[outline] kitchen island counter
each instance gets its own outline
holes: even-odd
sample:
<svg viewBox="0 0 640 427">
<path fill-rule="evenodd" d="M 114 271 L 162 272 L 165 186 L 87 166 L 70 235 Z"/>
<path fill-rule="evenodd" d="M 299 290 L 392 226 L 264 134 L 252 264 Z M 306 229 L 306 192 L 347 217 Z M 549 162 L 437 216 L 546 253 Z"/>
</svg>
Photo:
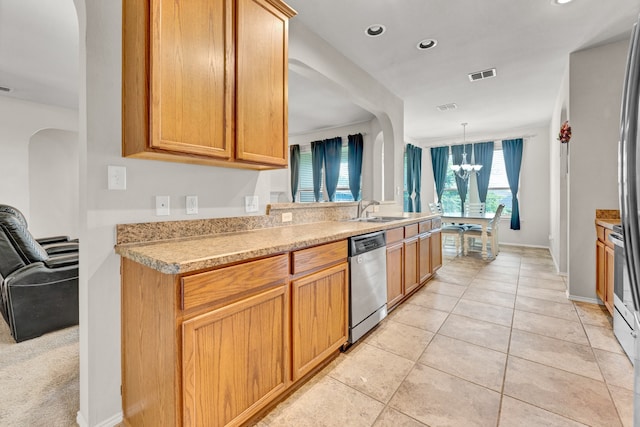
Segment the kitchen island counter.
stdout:
<svg viewBox="0 0 640 427">
<path fill-rule="evenodd" d="M 149 241 L 116 244 L 115 251 L 119 255 L 166 274 L 178 274 L 207 269 L 214 267 L 267 256 L 325 243 L 375 231 L 389 229 L 440 217 L 429 213 L 404 213 L 403 218 L 387 222 L 372 222 L 341 220 L 318 222 L 295 225 L 287 225 L 249 230 Z M 184 227 L 185 220 L 166 224 L 179 223 Z M 140 226 L 132 223 L 131 227 Z M 162 223 L 150 223 L 156 225 Z"/>
</svg>

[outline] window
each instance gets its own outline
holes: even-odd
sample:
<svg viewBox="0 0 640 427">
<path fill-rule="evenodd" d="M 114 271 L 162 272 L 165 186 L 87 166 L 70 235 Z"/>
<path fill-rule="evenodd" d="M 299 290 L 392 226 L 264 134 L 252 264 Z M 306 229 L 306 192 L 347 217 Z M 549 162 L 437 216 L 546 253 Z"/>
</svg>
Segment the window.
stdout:
<svg viewBox="0 0 640 427">
<path fill-rule="evenodd" d="M 310 145 L 300 147 L 299 195 L 299 202 L 314 202 L 312 166 L 312 157 Z M 341 153 L 341 159 L 339 177 L 334 200 L 337 202 L 354 201 L 349 187 L 348 168 L 348 148 L 347 144 L 343 142 Z M 325 185 L 324 174 L 325 170 L 323 165 L 323 173 L 320 185 L 322 200 L 327 200 Z"/>
<path fill-rule="evenodd" d="M 510 217 L 512 209 L 512 196 L 508 181 L 502 148 L 494 149 L 493 160 L 486 202 L 486 212 L 495 212 L 499 204 L 504 204 L 505 206 L 502 215 L 504 217 Z"/>
<path fill-rule="evenodd" d="M 493 160 L 486 202 L 486 212 L 491 214 L 495 212 L 499 204 L 506 205 L 501 216 L 508 217 L 511 215 L 512 203 L 512 197 L 508 181 L 502 148 L 497 146 L 494 150 Z M 454 173 L 451 169 L 452 161 L 452 156 L 449 156 L 448 167 L 442 199 L 442 204 L 444 212 L 460 212 L 461 208 L 461 201 L 457 190 Z M 470 201 L 470 194 L 477 193 L 476 183 L 475 179 L 469 179 L 469 187 L 474 186 L 474 188 L 469 188 L 466 200 Z"/>
</svg>

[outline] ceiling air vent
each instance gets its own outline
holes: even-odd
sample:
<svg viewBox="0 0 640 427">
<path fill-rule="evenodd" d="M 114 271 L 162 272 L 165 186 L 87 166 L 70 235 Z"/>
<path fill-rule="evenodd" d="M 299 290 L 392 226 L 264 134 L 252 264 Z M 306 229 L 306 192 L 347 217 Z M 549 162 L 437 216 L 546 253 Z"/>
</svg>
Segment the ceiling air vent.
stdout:
<svg viewBox="0 0 640 427">
<path fill-rule="evenodd" d="M 494 68 L 486 70 L 475 72 L 469 74 L 469 80 L 472 82 L 490 78 L 497 76 L 496 69 Z"/>
<path fill-rule="evenodd" d="M 439 111 L 443 112 L 457 109 L 457 104 L 453 103 L 448 103 L 450 104 L 446 104 L 440 105 L 436 107 Z"/>
</svg>

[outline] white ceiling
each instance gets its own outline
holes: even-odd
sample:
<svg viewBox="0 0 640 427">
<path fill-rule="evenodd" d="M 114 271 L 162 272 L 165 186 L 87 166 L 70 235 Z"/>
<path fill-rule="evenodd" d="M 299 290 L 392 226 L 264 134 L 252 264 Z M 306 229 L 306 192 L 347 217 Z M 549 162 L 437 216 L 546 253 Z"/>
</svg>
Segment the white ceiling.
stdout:
<svg viewBox="0 0 640 427">
<path fill-rule="evenodd" d="M 79 42 L 77 16 L 73 0 L 0 0 L 0 86 L 11 88 L 9 93 L 0 92 L 4 96 L 8 96 L 41 103 L 77 109 L 78 102 L 79 60 Z"/>
<path fill-rule="evenodd" d="M 463 134 L 460 123 L 468 122 L 467 135 L 509 131 L 527 126 L 549 123 L 564 71 L 568 63 L 569 53 L 595 44 L 627 37 L 640 12 L 640 0 L 576 0 L 564 6 L 552 4 L 550 0 L 347 0 L 287 0 L 298 13 L 295 17 L 405 101 L 405 135 L 415 141 L 435 140 Z M 470 83 L 467 73 L 497 67 L 497 78 Z M 387 31 L 380 37 L 372 38 L 365 35 L 365 29 L 371 24 L 384 24 Z M 418 41 L 433 37 L 439 42 L 433 50 L 421 51 L 416 48 Z M 456 102 L 458 109 L 446 112 L 437 111 L 436 106 Z"/>
<path fill-rule="evenodd" d="M 387 0 L 287 0 L 298 13 L 295 17 L 378 80 L 405 101 L 405 135 L 416 142 L 460 136 L 462 122 L 468 122 L 467 135 L 495 133 L 549 122 L 569 53 L 604 42 L 625 38 L 640 13 L 640 0 L 576 0 L 565 6 L 554 5 L 548 0 L 406 0 L 391 2 Z M 78 25 L 73 0 L 0 0 L 0 86 L 12 87 L 12 92 L 2 95 L 77 109 L 78 67 Z M 325 88 L 319 88 L 292 70 L 289 90 L 290 132 L 295 134 L 369 120 L 372 115 Z M 467 73 L 497 67 L 497 78 L 472 83 L 468 81 Z M 384 24 L 388 30 L 380 38 L 370 38 L 363 33 L 370 24 Z M 427 51 L 416 50 L 416 43 L 427 38 L 438 39 L 437 47 Z M 458 110 L 439 112 L 435 106 L 454 102 L 458 105 Z"/>
</svg>

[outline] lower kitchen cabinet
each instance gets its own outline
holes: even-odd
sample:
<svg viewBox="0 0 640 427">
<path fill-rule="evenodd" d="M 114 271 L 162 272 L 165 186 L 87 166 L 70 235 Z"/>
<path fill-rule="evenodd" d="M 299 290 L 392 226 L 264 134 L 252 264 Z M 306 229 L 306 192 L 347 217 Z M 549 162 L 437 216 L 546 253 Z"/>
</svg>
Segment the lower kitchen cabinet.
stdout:
<svg viewBox="0 0 640 427">
<path fill-rule="evenodd" d="M 431 231 L 430 244 L 431 242 L 431 261 L 430 265 L 431 269 L 431 274 L 435 273 L 442 265 L 442 235 L 438 224 L 438 228 Z"/>
<path fill-rule="evenodd" d="M 606 293 L 604 303 L 610 314 L 613 314 L 614 304 L 614 277 L 615 261 L 614 248 L 607 245 L 605 248 L 605 271 Z"/>
<path fill-rule="evenodd" d="M 432 249 L 431 246 L 431 233 L 424 233 L 419 236 L 419 265 L 420 281 L 421 283 L 428 279 L 431 275 L 431 253 Z"/>
<path fill-rule="evenodd" d="M 290 307 L 289 256 L 285 254 L 185 276 L 164 274 L 127 259 L 122 260 L 122 395 L 125 426 L 212 426 L 239 425 L 247 421 L 291 384 L 290 353 Z"/>
<path fill-rule="evenodd" d="M 387 255 L 387 308 L 390 309 L 400 302 L 404 296 L 404 255 L 404 244 L 401 239 L 399 242 L 391 243 L 387 242 L 387 247 L 386 251 Z"/>
<path fill-rule="evenodd" d="M 597 236 L 596 245 L 596 294 L 604 304 L 610 314 L 613 314 L 614 272 L 614 250 L 613 243 L 608 240 L 609 230 L 602 226 L 596 225 Z"/>
<path fill-rule="evenodd" d="M 347 240 L 343 240 L 292 252 L 292 339 L 293 381 L 300 379 L 347 342 L 348 336 L 349 283 L 348 266 L 348 249 Z"/>
<path fill-rule="evenodd" d="M 420 257 L 419 243 L 418 236 L 415 236 L 405 239 L 404 244 L 404 291 L 405 295 L 408 295 L 420 286 L 420 272 L 419 267 Z"/>
<path fill-rule="evenodd" d="M 292 306 L 293 326 L 293 377 L 294 381 L 301 378 L 348 341 L 348 298 L 349 294 L 348 275 L 348 264 L 344 262 L 333 267 L 314 273 L 292 282 L 293 302 Z"/>
<path fill-rule="evenodd" d="M 414 224 L 387 230 L 387 308 L 392 309 L 427 281 L 442 264 L 441 235 L 439 228 L 439 219 L 437 221 L 438 229 L 432 230 L 432 220 L 424 221 L 419 224 Z"/>
<path fill-rule="evenodd" d="M 606 284 L 605 253 L 605 245 L 602 241 L 598 240 L 596 242 L 596 294 L 603 302 L 606 301 L 606 297 L 607 293 Z"/>
<path fill-rule="evenodd" d="M 182 356 L 183 418 L 184 426 L 215 426 L 236 425 L 245 421 L 276 396 L 286 389 L 290 382 L 288 346 L 289 340 L 289 286 L 279 286 L 272 289 L 186 321 L 182 324 L 183 342 Z"/>
</svg>

